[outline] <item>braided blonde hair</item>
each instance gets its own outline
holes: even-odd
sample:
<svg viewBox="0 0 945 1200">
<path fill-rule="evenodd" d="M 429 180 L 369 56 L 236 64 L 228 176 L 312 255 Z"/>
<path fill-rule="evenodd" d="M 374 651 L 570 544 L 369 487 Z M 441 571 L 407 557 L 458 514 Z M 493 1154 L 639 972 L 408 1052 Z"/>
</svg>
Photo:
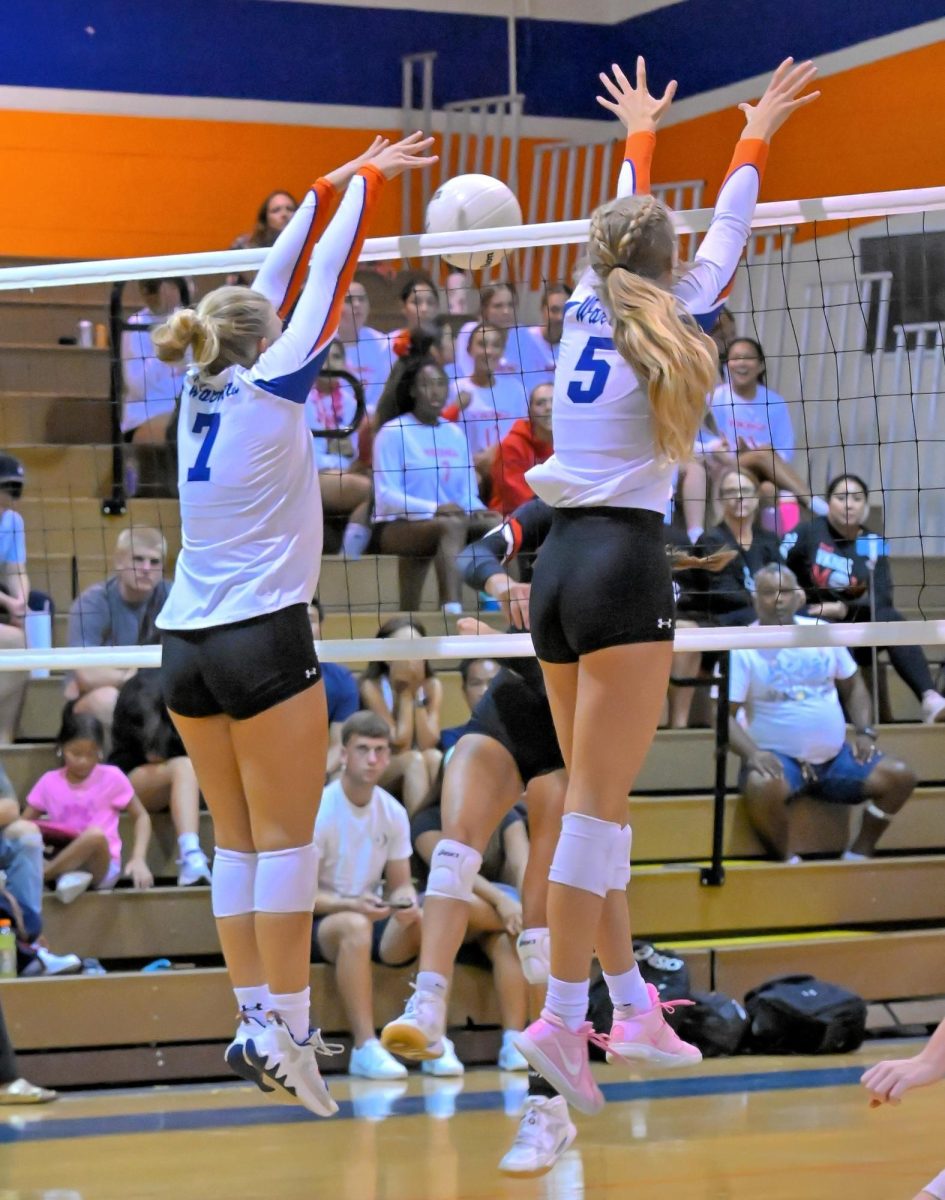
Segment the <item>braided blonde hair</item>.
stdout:
<svg viewBox="0 0 945 1200">
<path fill-rule="evenodd" d="M 223 286 L 207 294 L 195 309 L 185 308 L 175 311 L 166 322 L 152 331 L 151 336 L 158 358 L 165 362 L 182 361 L 189 347 L 193 347 L 194 361 L 202 374 L 214 375 L 235 364 L 252 366 L 259 354 L 259 340 L 270 335 L 274 310 L 270 300 L 247 286 Z"/>
<path fill-rule="evenodd" d="M 589 262 L 602 284 L 602 296 L 612 311 L 615 347 L 647 388 L 654 424 L 656 447 L 662 456 L 673 463 L 687 460 L 703 418 L 707 396 L 716 381 L 718 367 L 715 346 L 690 319 L 680 316 L 674 296 L 661 284 L 673 271 L 676 237 L 667 206 L 650 195 L 621 198 L 599 207 L 590 218 Z"/>
</svg>

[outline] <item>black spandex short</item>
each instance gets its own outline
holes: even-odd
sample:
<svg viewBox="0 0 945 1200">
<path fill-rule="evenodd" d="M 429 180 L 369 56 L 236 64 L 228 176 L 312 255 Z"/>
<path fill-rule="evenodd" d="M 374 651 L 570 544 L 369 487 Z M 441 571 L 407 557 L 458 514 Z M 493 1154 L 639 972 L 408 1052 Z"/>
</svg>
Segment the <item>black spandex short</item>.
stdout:
<svg viewBox="0 0 945 1200">
<path fill-rule="evenodd" d="M 378 964 L 394 967 L 400 967 L 408 965 L 416 960 L 417 955 L 398 963 L 387 963 L 381 958 L 380 951 L 381 943 L 385 929 L 392 918 L 388 917 L 374 922 L 372 926 L 371 961 Z M 313 920 L 311 962 L 316 964 L 328 962 L 322 952 L 318 942 L 318 931 L 321 924 L 330 914 L 315 915 Z"/>
<path fill-rule="evenodd" d="M 525 785 L 535 777 L 563 768 L 564 764 L 558 744 L 549 705 L 542 686 L 536 689 L 510 668 L 503 667 L 475 709 L 463 734 L 480 734 L 491 737 L 505 747 L 513 758 Z"/>
<path fill-rule="evenodd" d="M 648 510 L 607 507 L 555 508 L 551 530 L 537 558 L 530 597 L 530 622 L 533 643 L 539 659 L 552 663 L 573 663 L 584 654 L 619 645 L 673 640 L 675 612 L 670 563 L 665 548 L 665 528 L 661 514 Z"/>
<path fill-rule="evenodd" d="M 199 718 L 225 714 L 236 720 L 247 720 L 311 687 L 321 678 L 321 669 L 316 656 L 305 604 L 297 604 L 257 618 L 207 629 L 162 632 L 162 688 L 166 708 L 184 717 Z"/>
</svg>

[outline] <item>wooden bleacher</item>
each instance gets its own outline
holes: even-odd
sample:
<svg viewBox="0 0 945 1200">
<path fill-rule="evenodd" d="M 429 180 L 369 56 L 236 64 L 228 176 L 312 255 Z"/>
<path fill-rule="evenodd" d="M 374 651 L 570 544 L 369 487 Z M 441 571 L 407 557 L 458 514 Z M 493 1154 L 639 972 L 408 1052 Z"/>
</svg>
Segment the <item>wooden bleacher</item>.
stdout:
<svg viewBox="0 0 945 1200">
<path fill-rule="evenodd" d="M 713 738 L 706 729 L 659 734 L 629 807 L 634 830 L 633 908 L 636 931 L 684 952 L 696 990 L 716 988 L 735 996 L 778 973 L 810 972 L 843 983 L 873 1002 L 931 997 L 945 992 L 945 730 L 904 723 L 882 728 L 881 746 L 914 766 L 923 783 L 881 844 L 881 856 L 866 865 L 817 860 L 792 867 L 766 862 L 737 795 L 727 797 L 725 820 L 726 885 L 718 890 L 700 885 L 700 869 L 709 851 L 712 824 Z M 152 891 L 85 895 L 70 907 L 46 903 L 46 931 L 52 948 L 101 958 L 109 975 L 15 981 L 0 985 L 7 1021 L 37 1080 L 65 1084 L 202 1077 L 219 1071 L 219 1044 L 232 1033 L 233 1001 L 222 969 L 219 956 L 206 887 L 182 891 L 174 887 L 176 840 L 167 816 L 157 816 L 149 859 L 160 885 Z M 81 319 L 105 321 L 106 288 L 86 286 L 35 294 L 0 294 L 0 445 L 20 457 L 28 470 L 23 501 L 32 585 L 53 595 L 56 606 L 54 644 L 66 643 L 67 612 L 75 591 L 107 575 L 117 532 L 130 524 L 160 526 L 167 536 L 172 559 L 179 549 L 179 514 L 174 500 L 133 499 L 124 517 L 104 518 L 100 500 L 112 490 L 107 354 L 56 344 Z M 396 560 L 370 556 L 353 565 L 329 555 L 322 565 L 326 638 L 368 637 L 397 606 Z M 0 756 L 20 795 L 55 762 L 50 744 L 60 721 L 62 678 L 30 682 L 16 746 L 0 749 Z M 945 560 L 898 559 L 895 563 L 898 603 L 907 616 L 945 615 Z M 459 968 L 449 1013 L 452 1026 L 495 1024 L 497 1013 L 489 975 L 469 966 Z M 314 967 L 312 981 L 324 1030 L 343 1034 L 346 1022 L 328 968 Z M 376 1018 L 381 1023 L 400 1009 L 410 972 L 375 968 Z M 455 664 L 445 664 L 443 725 L 459 723 L 465 714 Z M 916 721 L 919 705 L 891 673 L 887 682 L 896 720 Z M 453 631 L 438 612 L 431 572 L 422 615 L 431 634 Z M 136 968 L 160 956 L 199 966 L 145 975 Z M 847 844 L 854 813 L 835 810 L 835 849 Z M 212 849 L 212 828 L 207 815 L 201 821 L 201 841 Z M 730 789 L 737 775 L 733 759 L 727 771 Z"/>
</svg>

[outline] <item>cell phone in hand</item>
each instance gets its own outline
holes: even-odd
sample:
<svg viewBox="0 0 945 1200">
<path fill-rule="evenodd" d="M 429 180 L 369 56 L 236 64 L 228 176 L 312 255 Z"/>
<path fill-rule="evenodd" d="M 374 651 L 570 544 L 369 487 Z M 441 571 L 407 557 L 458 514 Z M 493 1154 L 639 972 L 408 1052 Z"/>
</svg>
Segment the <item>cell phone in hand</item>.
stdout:
<svg viewBox="0 0 945 1200">
<path fill-rule="evenodd" d="M 414 901 L 410 899 L 391 900 L 387 902 L 388 906 L 395 909 L 406 909 L 414 907 Z"/>
</svg>

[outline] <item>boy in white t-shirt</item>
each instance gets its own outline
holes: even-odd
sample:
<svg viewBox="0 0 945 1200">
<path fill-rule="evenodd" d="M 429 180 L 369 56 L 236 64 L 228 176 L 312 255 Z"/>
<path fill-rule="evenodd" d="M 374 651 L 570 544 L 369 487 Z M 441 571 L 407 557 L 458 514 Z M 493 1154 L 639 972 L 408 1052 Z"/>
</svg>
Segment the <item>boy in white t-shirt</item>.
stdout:
<svg viewBox="0 0 945 1200">
<path fill-rule="evenodd" d="M 914 790 L 917 776 L 906 764 L 876 750 L 877 733 L 871 726 L 871 699 L 848 649 L 824 646 L 732 651 L 730 659 L 730 745 L 743 761 L 739 783 L 753 827 L 773 854 L 786 861 L 799 861 L 791 846 L 791 803 L 801 795 L 841 805 L 864 805 L 862 824 L 853 844 L 842 855 L 847 860 L 870 858 L 881 836 Z M 807 600 L 788 566 L 774 562 L 755 572 L 753 600 L 760 625 L 815 623 L 795 615 Z M 846 742 L 848 716 L 856 730 L 853 745 Z M 743 706 L 747 720 L 743 726 L 736 718 Z"/>
<path fill-rule="evenodd" d="M 387 723 L 371 712 L 357 712 L 342 727 L 342 775 L 324 789 L 315 827 L 315 838 L 319 859 L 319 881 L 312 938 L 312 961 L 334 964 L 340 993 L 348 1015 L 353 1041 L 349 1074 L 375 1079 L 391 1079 L 405 1077 L 407 1070 L 384 1049 L 374 1034 L 372 962 L 397 967 L 413 961 L 419 952 L 422 916 L 410 871 L 411 842 L 408 817 L 402 805 L 376 784 L 390 763 L 390 736 Z"/>
</svg>

